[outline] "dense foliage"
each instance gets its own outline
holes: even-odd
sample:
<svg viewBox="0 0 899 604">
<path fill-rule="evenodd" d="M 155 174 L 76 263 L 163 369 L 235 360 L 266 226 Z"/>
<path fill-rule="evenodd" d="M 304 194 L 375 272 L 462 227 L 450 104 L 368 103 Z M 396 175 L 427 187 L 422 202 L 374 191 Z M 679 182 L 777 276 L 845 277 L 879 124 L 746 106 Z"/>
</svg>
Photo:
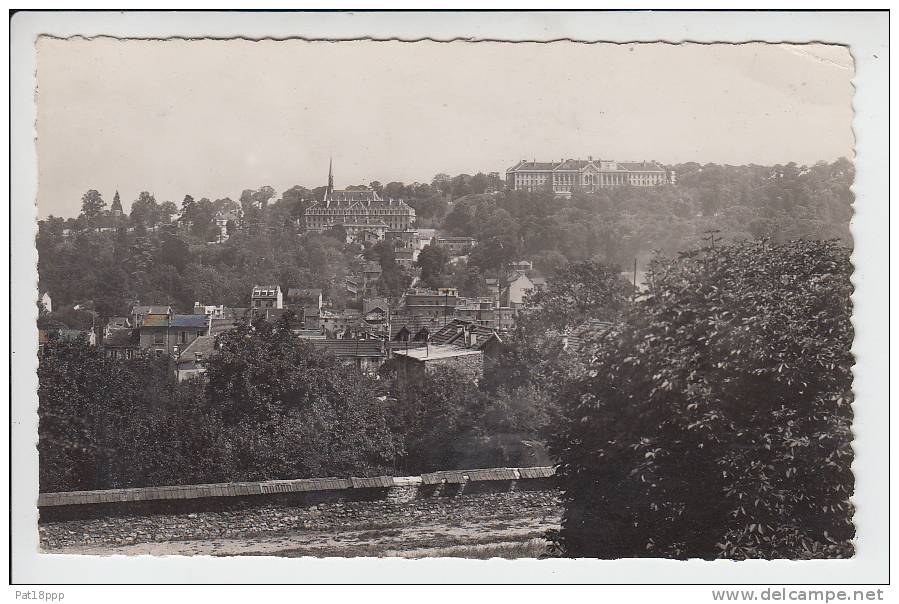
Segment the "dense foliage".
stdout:
<svg viewBox="0 0 899 604">
<path fill-rule="evenodd" d="M 47 344 L 39 365 L 40 466 L 42 491 L 312 477 L 414 473 L 447 469 L 548 463 L 521 443 L 536 438 L 546 397 L 488 396 L 486 387 L 450 370 L 439 371 L 401 389 L 387 366 L 379 380 L 358 373 L 333 356 L 319 352 L 289 330 L 290 317 L 276 324 L 260 320 L 218 335 L 216 353 L 206 360 L 206 378 L 176 383 L 168 360 L 113 360 L 85 342 L 56 341 Z"/>
<path fill-rule="evenodd" d="M 560 461 L 559 473 L 566 509 L 557 542 L 566 555 L 611 558 L 626 556 L 729 558 L 807 558 L 851 555 L 853 486 L 851 436 L 851 267 L 848 250 L 833 242 L 795 241 L 782 244 L 759 242 L 725 245 L 711 241 L 701 249 L 652 264 L 648 290 L 620 325 L 598 337 L 584 368 L 569 382 L 560 399 L 561 419 L 551 439 L 551 449 Z"/>
</svg>

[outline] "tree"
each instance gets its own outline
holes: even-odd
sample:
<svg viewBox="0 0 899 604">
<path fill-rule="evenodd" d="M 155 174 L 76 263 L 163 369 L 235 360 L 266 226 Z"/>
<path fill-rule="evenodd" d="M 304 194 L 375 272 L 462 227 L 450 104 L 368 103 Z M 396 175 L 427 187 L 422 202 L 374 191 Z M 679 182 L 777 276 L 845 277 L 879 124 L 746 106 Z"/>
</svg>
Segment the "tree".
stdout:
<svg viewBox="0 0 899 604">
<path fill-rule="evenodd" d="M 161 221 L 165 223 L 171 222 L 171 217 L 178 214 L 178 209 L 175 203 L 171 201 L 166 201 L 158 206 L 158 215 Z"/>
<path fill-rule="evenodd" d="M 235 447 L 240 466 L 234 469 L 237 476 L 252 476 L 256 479 L 368 474 L 384 472 L 398 451 L 396 439 L 389 430 L 387 409 L 375 397 L 376 387 L 368 378 L 352 373 L 333 355 L 317 353 L 309 342 L 294 335 L 290 328 L 290 316 L 275 325 L 260 319 L 251 324 L 244 323 L 218 337 L 218 351 L 207 363 L 207 400 L 210 412 L 221 411 L 224 422 L 235 430 Z"/>
<path fill-rule="evenodd" d="M 397 401 L 393 413 L 396 431 L 403 441 L 404 453 L 398 463 L 403 472 L 415 473 L 445 469 L 455 469 L 463 466 L 462 460 L 470 453 L 465 450 L 467 441 L 479 433 L 478 426 L 486 402 L 474 383 L 452 369 L 440 368 L 411 383 L 397 394 Z"/>
<path fill-rule="evenodd" d="M 76 341 L 58 341 L 47 344 L 38 366 L 40 491 L 58 491 L 104 489 L 141 484 L 147 453 L 141 435 L 147 432 L 149 417 L 140 411 L 149 401 L 158 406 L 165 395 L 160 387 L 165 383 L 167 368 L 164 364 L 142 359 L 126 363 L 106 358 L 83 338 Z"/>
<path fill-rule="evenodd" d="M 851 418 L 852 383 L 851 266 L 848 250 L 834 243 L 799 240 L 780 245 L 761 242 L 708 246 L 670 260 L 659 259 L 652 265 L 647 295 L 638 301 L 627 322 L 608 331 L 594 342 L 588 363 L 560 396 L 561 420 L 549 443 L 559 461 L 558 478 L 565 506 L 561 530 L 554 539 L 566 555 L 585 557 L 817 558 L 853 555 Z"/>
<path fill-rule="evenodd" d="M 421 270 L 420 278 L 428 287 L 435 288 L 447 285 L 443 281 L 446 277 L 446 269 L 449 261 L 449 257 L 446 251 L 442 248 L 432 245 L 427 245 L 420 252 L 416 264 Z"/>
<path fill-rule="evenodd" d="M 82 197 L 81 202 L 81 213 L 88 221 L 92 223 L 98 219 L 102 214 L 106 206 L 106 202 L 102 198 L 101 194 L 97 190 L 91 189 L 86 192 Z"/>
<path fill-rule="evenodd" d="M 112 204 L 110 208 L 110 212 L 114 215 L 120 216 L 123 214 L 123 210 L 118 190 L 116 190 Z"/>
<path fill-rule="evenodd" d="M 131 222 L 134 226 L 151 227 L 155 226 L 159 220 L 159 208 L 154 197 L 148 191 L 144 191 L 139 194 L 137 199 L 132 203 L 130 215 Z"/>
<path fill-rule="evenodd" d="M 575 326 L 589 319 L 612 321 L 619 319 L 633 289 L 623 277 L 618 267 L 595 261 L 585 261 L 564 266 L 549 276 L 546 287 L 533 292 L 528 298 L 528 304 L 539 309 L 529 316 L 533 319 L 537 319 L 541 330 L 551 329 L 562 331 Z"/>
</svg>

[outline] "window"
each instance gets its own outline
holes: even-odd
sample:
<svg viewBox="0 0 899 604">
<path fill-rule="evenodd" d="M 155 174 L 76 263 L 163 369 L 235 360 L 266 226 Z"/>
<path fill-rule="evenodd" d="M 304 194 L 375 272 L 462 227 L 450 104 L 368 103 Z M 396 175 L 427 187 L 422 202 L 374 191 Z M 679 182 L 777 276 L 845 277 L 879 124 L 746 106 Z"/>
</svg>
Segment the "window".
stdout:
<svg viewBox="0 0 899 604">
<path fill-rule="evenodd" d="M 154 340 L 154 344 L 163 344 L 164 342 L 164 337 L 162 332 L 160 331 L 156 331 L 153 336 Z"/>
<path fill-rule="evenodd" d="M 155 353 L 156 358 L 161 358 L 163 353 L 163 350 L 159 349 L 157 349 L 156 348 Z"/>
<path fill-rule="evenodd" d="M 182 331 L 180 335 L 181 335 L 181 340 L 180 338 L 181 343 L 186 343 L 187 337 L 187 333 L 186 331 Z"/>
</svg>

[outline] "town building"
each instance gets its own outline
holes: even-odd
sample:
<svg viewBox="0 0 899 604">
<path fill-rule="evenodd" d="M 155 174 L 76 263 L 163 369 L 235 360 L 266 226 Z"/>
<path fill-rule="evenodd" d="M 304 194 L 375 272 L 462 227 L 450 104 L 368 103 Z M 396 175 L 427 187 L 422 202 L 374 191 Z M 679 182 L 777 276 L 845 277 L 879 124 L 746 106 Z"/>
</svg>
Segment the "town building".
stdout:
<svg viewBox="0 0 899 604">
<path fill-rule="evenodd" d="M 418 231 L 412 230 L 406 231 L 387 231 L 385 234 L 385 241 L 389 243 L 393 249 L 395 261 L 401 266 L 408 268 L 412 268 L 417 260 L 420 250 Z"/>
<path fill-rule="evenodd" d="M 328 184 L 323 200 L 315 202 L 305 210 L 304 217 L 306 231 L 322 232 L 341 224 L 346 231 L 348 241 L 370 241 L 374 239 L 383 239 L 388 230 L 399 231 L 408 230 L 415 221 L 415 210 L 403 201 L 390 198 L 383 200 L 375 190 L 334 190 L 333 185 L 333 170 L 330 166 Z"/>
<path fill-rule="evenodd" d="M 172 314 L 172 308 L 168 305 L 138 305 L 133 306 L 131 310 L 130 322 L 132 327 L 139 328 L 142 326 L 144 320 L 150 317 L 167 317 Z"/>
<path fill-rule="evenodd" d="M 224 305 L 204 305 L 197 301 L 194 303 L 193 314 L 203 314 L 209 317 L 220 319 L 225 317 L 225 309 Z"/>
<path fill-rule="evenodd" d="M 274 308 L 279 309 L 283 308 L 283 295 L 279 285 L 254 285 L 251 295 L 251 307 L 254 311 L 257 309 Z"/>
<path fill-rule="evenodd" d="M 471 299 L 462 299 L 454 310 L 454 318 L 502 332 L 513 329 L 517 311 L 511 307 L 499 305 L 499 301 L 491 296 Z"/>
<path fill-rule="evenodd" d="M 362 264 L 358 273 L 347 275 L 345 279 L 347 292 L 352 297 L 361 297 L 375 294 L 377 289 L 377 284 L 381 277 L 382 273 L 382 269 L 379 263 L 375 261 L 367 261 Z"/>
<path fill-rule="evenodd" d="M 371 375 L 376 374 L 378 369 L 383 363 L 387 355 L 383 340 L 377 339 L 312 339 L 311 343 L 317 352 L 332 354 L 339 359 L 352 365 L 358 372 Z"/>
<path fill-rule="evenodd" d="M 318 326 L 318 317 L 320 317 L 323 304 L 323 297 L 322 290 L 317 288 L 288 288 L 285 303 L 285 307 L 293 311 L 297 316 L 301 322 L 307 322 L 307 317 L 310 325 L 314 323 Z"/>
<path fill-rule="evenodd" d="M 230 223 L 234 226 L 231 228 L 236 228 L 241 219 L 240 214 L 237 212 L 226 211 L 228 212 L 218 211 L 214 217 L 215 225 L 219 232 L 218 239 L 220 243 L 228 240 L 230 236 L 228 224 Z"/>
<path fill-rule="evenodd" d="M 445 324 L 443 318 L 438 318 L 427 316 L 415 316 L 406 312 L 401 311 L 397 313 L 391 313 L 389 317 L 389 335 L 391 341 L 400 343 L 419 342 L 423 342 L 428 338 L 430 333 L 436 331 Z"/>
<path fill-rule="evenodd" d="M 122 359 L 129 360 L 141 356 L 140 337 L 140 332 L 136 329 L 124 328 L 122 329 L 115 329 L 107 332 L 102 341 L 102 349 L 105 356 L 114 359 Z"/>
<path fill-rule="evenodd" d="M 396 362 L 397 380 L 400 388 L 417 382 L 424 378 L 427 374 L 441 368 L 447 368 L 455 371 L 475 382 L 483 378 L 484 372 L 484 353 L 479 350 L 450 345 L 428 345 L 421 347 L 411 348 L 407 350 L 401 348 L 393 351 L 393 356 Z"/>
<path fill-rule="evenodd" d="M 406 313 L 416 317 L 427 317 L 435 319 L 442 319 L 446 322 L 453 318 L 455 308 L 459 301 L 458 292 L 452 288 L 448 288 L 441 290 L 413 289 L 406 292 L 400 302 L 401 309 Z"/>
<path fill-rule="evenodd" d="M 209 335 L 211 319 L 205 315 L 184 315 L 173 314 L 165 316 L 152 315 L 144 319 L 139 328 L 139 336 L 140 348 L 158 357 L 168 354 L 178 354 L 199 336 Z"/>
<path fill-rule="evenodd" d="M 506 184 L 509 189 L 527 191 L 550 190 L 558 197 L 570 197 L 573 191 L 582 191 L 591 192 L 602 188 L 622 186 L 638 186 L 642 187 L 675 184 L 676 176 L 673 170 L 669 170 L 655 162 L 618 162 L 611 160 L 594 159 L 591 155 L 587 160 L 564 159 L 560 161 L 542 162 L 522 160 L 506 171 Z"/>
<path fill-rule="evenodd" d="M 514 271 L 507 276 L 505 282 L 505 286 L 500 293 L 500 303 L 505 306 L 515 309 L 524 305 L 527 297 L 530 293 L 536 290 L 537 286 L 532 279 L 522 272 Z"/>
<path fill-rule="evenodd" d="M 486 358 L 497 358 L 501 351 L 502 345 L 502 339 L 496 330 L 470 322 L 458 319 L 454 319 L 451 323 L 441 328 L 430 336 L 429 341 L 430 345 L 452 345 L 457 347 L 482 351 Z"/>
<path fill-rule="evenodd" d="M 181 351 L 176 358 L 174 370 L 177 381 L 181 382 L 187 379 L 202 375 L 205 371 L 205 362 L 215 353 L 215 337 L 211 335 L 205 335 L 196 338 Z"/>
</svg>

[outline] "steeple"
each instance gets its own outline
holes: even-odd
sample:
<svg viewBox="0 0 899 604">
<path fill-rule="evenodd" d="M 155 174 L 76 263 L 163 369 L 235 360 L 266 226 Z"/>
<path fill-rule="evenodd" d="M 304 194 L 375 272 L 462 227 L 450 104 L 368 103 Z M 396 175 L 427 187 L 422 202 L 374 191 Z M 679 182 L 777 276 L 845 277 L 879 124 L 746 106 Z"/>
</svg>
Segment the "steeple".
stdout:
<svg viewBox="0 0 899 604">
<path fill-rule="evenodd" d="M 328 183 L 327 192 L 329 196 L 333 192 L 334 188 L 333 179 L 333 159 L 329 157 L 329 168 Z"/>
<path fill-rule="evenodd" d="M 116 190 L 112 204 L 110 209 L 110 213 L 114 216 L 120 216 L 123 214 L 123 210 L 120 199 L 119 192 Z"/>
</svg>

